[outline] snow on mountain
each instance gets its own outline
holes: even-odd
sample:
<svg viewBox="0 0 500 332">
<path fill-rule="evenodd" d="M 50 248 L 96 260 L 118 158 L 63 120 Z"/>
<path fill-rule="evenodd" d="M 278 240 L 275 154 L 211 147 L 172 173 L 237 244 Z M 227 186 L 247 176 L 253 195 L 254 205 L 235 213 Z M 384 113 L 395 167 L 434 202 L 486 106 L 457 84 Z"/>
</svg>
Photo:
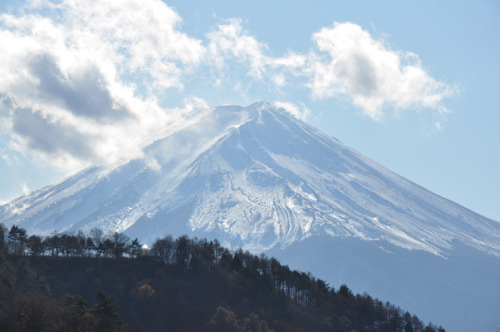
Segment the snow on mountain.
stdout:
<svg viewBox="0 0 500 332">
<path fill-rule="evenodd" d="M 0 208 L 0 217 L 6 225 L 19 224 L 31 233 L 47 234 L 56 231 L 87 231 L 96 226 L 108 231 L 124 231 L 133 235 L 138 234 L 142 241 L 151 242 L 165 234 L 191 231 L 197 233 L 213 233 L 228 245 L 239 246 L 255 251 L 262 251 L 276 246 L 285 247 L 294 242 L 325 233 L 335 237 L 353 237 L 368 240 L 385 240 L 402 248 L 427 251 L 442 256 L 452 249 L 454 240 L 500 257 L 500 228 L 498 224 L 434 194 L 397 175 L 288 114 L 265 103 L 257 103 L 245 108 L 230 106 L 200 111 L 145 142 L 143 158 L 105 166 L 94 167 L 83 171 L 57 185 L 44 188 L 28 196 L 19 198 Z"/>
<path fill-rule="evenodd" d="M 428 319 L 451 326 L 452 330 L 494 330 L 500 313 L 500 224 L 439 196 L 401 177 L 287 113 L 260 101 L 247 107 L 229 106 L 194 111 L 167 125 L 164 130 L 141 141 L 142 157 L 86 169 L 55 185 L 46 187 L 0 207 L 0 221 L 7 226 L 17 224 L 33 234 L 86 231 L 98 226 L 106 232 L 121 231 L 148 244 L 167 234 L 216 238 L 227 246 L 272 254 L 294 268 L 309 270 L 335 285 L 346 283 L 356 291 L 367 291 L 374 296 L 389 300 Z"/>
</svg>

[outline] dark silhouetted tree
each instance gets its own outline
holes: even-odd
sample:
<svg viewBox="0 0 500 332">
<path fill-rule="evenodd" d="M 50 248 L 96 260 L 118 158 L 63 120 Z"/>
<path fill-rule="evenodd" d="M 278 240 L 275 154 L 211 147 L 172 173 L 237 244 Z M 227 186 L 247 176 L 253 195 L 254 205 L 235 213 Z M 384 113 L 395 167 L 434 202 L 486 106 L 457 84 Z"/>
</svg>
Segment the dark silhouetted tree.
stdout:
<svg viewBox="0 0 500 332">
<path fill-rule="evenodd" d="M 8 230 L 4 225 L 3 223 L 0 223 L 0 251 L 5 249 L 6 247 L 6 235 L 8 231 Z"/>
<path fill-rule="evenodd" d="M 20 229 L 17 225 L 13 225 L 10 230 L 8 236 L 8 242 L 9 252 L 13 254 L 19 255 L 23 255 L 24 253 L 25 247 L 27 240 L 27 233 L 25 229 L 21 228 Z"/>
<path fill-rule="evenodd" d="M 31 235 L 27 240 L 27 241 L 26 245 L 29 250 L 29 251 L 33 256 L 37 256 L 41 254 L 45 251 L 45 247 L 44 243 L 40 237 L 35 235 Z"/>
<path fill-rule="evenodd" d="M 130 242 L 130 238 L 126 235 L 122 233 L 116 232 L 111 235 L 110 239 L 112 242 L 112 252 L 114 257 L 117 258 L 123 257 L 123 254 L 128 251 Z"/>
<path fill-rule="evenodd" d="M 121 331 L 123 326 L 123 321 L 121 317 L 117 314 L 115 310 L 116 306 L 114 298 L 108 296 L 101 290 L 97 290 L 97 303 L 93 307 L 91 311 L 97 319 L 99 328 L 102 331 Z"/>
<path fill-rule="evenodd" d="M 152 255 L 159 258 L 163 263 L 168 264 L 173 264 L 173 258 L 175 250 L 174 247 L 174 242 L 171 236 L 167 236 L 158 240 L 153 244 L 150 251 Z"/>
</svg>

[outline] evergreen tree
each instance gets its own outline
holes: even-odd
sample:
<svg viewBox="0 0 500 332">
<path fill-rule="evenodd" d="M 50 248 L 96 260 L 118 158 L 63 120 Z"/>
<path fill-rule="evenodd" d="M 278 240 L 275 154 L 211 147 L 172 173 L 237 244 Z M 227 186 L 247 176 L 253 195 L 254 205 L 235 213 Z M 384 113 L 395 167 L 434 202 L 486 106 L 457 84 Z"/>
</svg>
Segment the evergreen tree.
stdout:
<svg viewBox="0 0 500 332">
<path fill-rule="evenodd" d="M 101 290 L 97 290 L 97 302 L 94 306 L 91 311 L 95 316 L 98 322 L 99 330 L 104 331 L 121 331 L 123 328 L 123 321 L 121 317 L 117 314 L 115 310 L 116 306 L 114 298 L 108 296 Z"/>
<path fill-rule="evenodd" d="M 8 235 L 9 243 L 9 252 L 13 254 L 19 255 L 23 255 L 24 253 L 25 245 L 27 241 L 27 233 L 25 229 L 21 228 L 20 229 L 17 225 L 13 225 L 10 230 Z"/>
<path fill-rule="evenodd" d="M 31 235 L 27 240 L 27 241 L 26 245 L 30 252 L 32 256 L 37 256 L 43 253 L 45 249 L 44 243 L 40 237 L 35 235 Z"/>
</svg>

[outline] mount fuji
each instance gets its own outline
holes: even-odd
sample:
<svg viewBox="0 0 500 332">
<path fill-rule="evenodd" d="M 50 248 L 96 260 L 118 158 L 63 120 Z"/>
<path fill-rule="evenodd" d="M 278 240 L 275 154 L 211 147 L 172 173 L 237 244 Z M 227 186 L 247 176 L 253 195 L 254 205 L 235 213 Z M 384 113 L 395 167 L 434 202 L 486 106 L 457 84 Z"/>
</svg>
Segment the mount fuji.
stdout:
<svg viewBox="0 0 500 332">
<path fill-rule="evenodd" d="M 216 238 L 226 246 L 274 256 L 293 268 L 308 271 L 336 286 L 345 283 L 356 292 L 366 291 L 380 299 L 387 300 L 452 331 L 500 331 L 500 223 L 486 218 L 414 184 L 287 113 L 264 102 L 258 102 L 247 107 L 229 106 L 194 111 L 167 125 L 164 130 L 144 139 L 141 143 L 142 156 L 125 158 L 113 164 L 90 167 L 61 182 L 16 199 L 0 207 L 0 221 L 9 226 L 16 224 L 34 234 L 46 235 L 55 232 L 88 231 L 95 227 L 111 232 L 122 232 L 147 244 L 168 234 Z"/>
</svg>

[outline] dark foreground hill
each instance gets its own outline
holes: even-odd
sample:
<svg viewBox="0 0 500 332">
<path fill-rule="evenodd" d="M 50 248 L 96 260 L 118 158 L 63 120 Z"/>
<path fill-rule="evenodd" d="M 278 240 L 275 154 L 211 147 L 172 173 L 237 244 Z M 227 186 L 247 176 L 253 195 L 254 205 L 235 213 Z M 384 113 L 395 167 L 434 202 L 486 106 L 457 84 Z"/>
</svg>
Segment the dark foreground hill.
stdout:
<svg viewBox="0 0 500 332">
<path fill-rule="evenodd" d="M 100 246 L 89 246 L 93 239 L 80 236 L 56 235 L 43 239 L 44 250 L 34 255 L 31 249 L 35 237 L 25 238 L 26 242 L 13 236 L 3 247 L 0 257 L 0 331 L 270 331 L 438 331 L 433 325 L 425 326 L 418 318 L 388 303 L 384 303 L 365 294 L 356 296 L 344 284 L 338 289 L 330 288 L 325 282 L 305 273 L 291 270 L 272 258 L 258 257 L 242 251 L 232 252 L 220 246 L 218 242 L 181 237 L 175 240 L 170 237 L 157 240 L 150 250 L 139 250 L 131 245 L 117 251 L 116 243 L 122 243 L 119 237 Z"/>
</svg>

